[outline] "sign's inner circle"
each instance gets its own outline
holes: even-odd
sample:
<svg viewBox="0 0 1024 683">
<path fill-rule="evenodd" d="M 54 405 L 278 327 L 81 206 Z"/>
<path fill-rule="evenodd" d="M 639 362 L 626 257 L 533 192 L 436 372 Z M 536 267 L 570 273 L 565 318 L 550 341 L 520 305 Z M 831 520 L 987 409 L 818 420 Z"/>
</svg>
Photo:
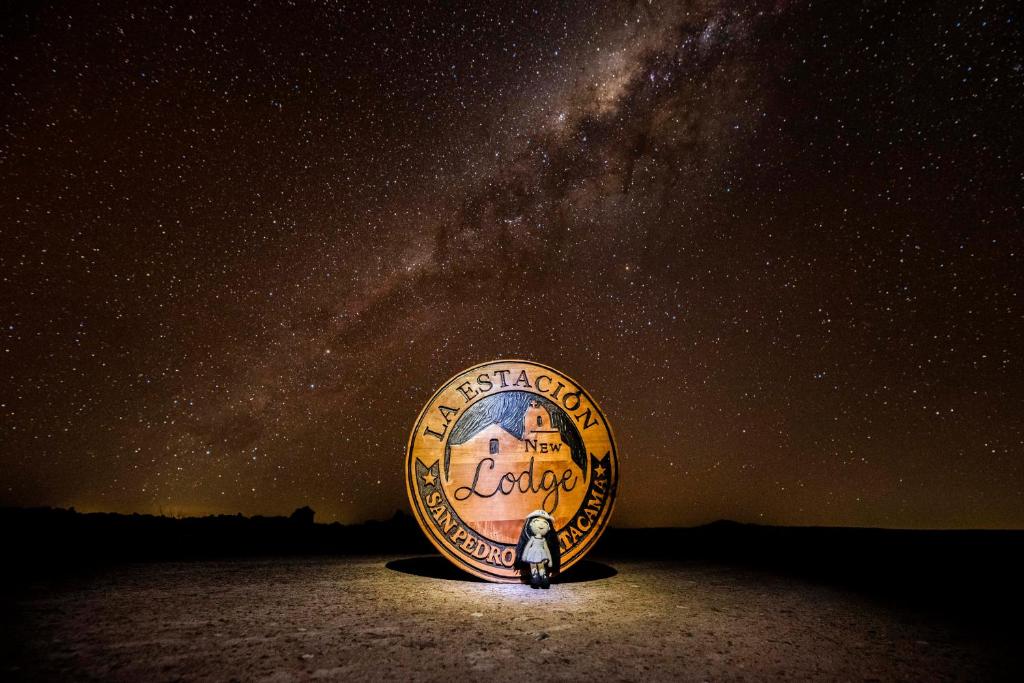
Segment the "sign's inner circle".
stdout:
<svg viewBox="0 0 1024 683">
<path fill-rule="evenodd" d="M 444 451 L 442 484 L 449 502 L 458 515 L 486 538 L 499 544 L 515 544 L 523 524 L 521 510 L 542 508 L 554 518 L 556 529 L 562 529 L 579 509 L 587 490 L 587 452 L 575 424 L 560 406 L 540 395 L 524 391 L 508 391 L 483 397 L 464 412 L 454 425 Z"/>
</svg>

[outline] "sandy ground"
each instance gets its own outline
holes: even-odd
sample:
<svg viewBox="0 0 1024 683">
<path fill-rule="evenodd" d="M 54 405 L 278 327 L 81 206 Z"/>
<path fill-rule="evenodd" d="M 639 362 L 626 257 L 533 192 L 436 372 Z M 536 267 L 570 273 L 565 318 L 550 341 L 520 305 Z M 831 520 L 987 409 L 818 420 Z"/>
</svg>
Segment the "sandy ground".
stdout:
<svg viewBox="0 0 1024 683">
<path fill-rule="evenodd" d="M 522 680 L 538 679 L 677 680 L 839 679 L 844 680 L 988 680 L 1010 676 L 1003 651 L 970 627 L 883 604 L 842 590 L 753 571 L 694 564 L 618 561 L 590 565 L 590 579 L 555 586 L 550 591 L 437 577 L 438 561 L 391 561 L 396 558 L 301 558 L 134 565 L 108 569 L 85 578 L 35 582 L 5 604 L 11 646 L 0 679 L 198 680 L 415 679 Z M 424 569 L 431 577 L 406 573 Z"/>
</svg>

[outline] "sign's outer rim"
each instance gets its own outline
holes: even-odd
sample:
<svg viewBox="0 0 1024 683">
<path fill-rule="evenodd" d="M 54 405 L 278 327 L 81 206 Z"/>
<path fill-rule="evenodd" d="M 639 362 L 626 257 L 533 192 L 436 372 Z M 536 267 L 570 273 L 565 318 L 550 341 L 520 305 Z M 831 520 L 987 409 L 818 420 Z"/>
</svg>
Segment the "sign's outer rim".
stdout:
<svg viewBox="0 0 1024 683">
<path fill-rule="evenodd" d="M 609 437 L 609 443 L 614 460 L 616 478 L 614 488 L 614 494 L 609 501 L 605 523 L 588 541 L 587 545 L 592 548 L 608 528 L 619 492 L 619 465 L 618 450 L 613 429 L 604 412 L 587 389 L 573 377 L 558 369 L 532 360 L 500 358 L 470 366 L 449 377 L 428 399 L 418 414 L 409 436 L 403 467 L 403 477 L 411 509 L 418 526 L 434 547 L 449 561 L 460 570 L 487 581 L 497 583 L 520 583 L 519 577 L 507 577 L 488 573 L 471 566 L 466 563 L 425 529 L 417 507 L 417 499 L 410 484 L 409 469 L 413 457 L 412 448 L 421 422 L 427 410 L 434 402 L 454 381 L 470 372 L 486 366 L 502 363 L 519 363 L 546 369 L 559 375 L 572 382 L 578 390 L 583 392 L 602 418 Z M 579 562 L 590 550 L 580 553 L 567 564 L 561 567 L 562 572 Z"/>
</svg>

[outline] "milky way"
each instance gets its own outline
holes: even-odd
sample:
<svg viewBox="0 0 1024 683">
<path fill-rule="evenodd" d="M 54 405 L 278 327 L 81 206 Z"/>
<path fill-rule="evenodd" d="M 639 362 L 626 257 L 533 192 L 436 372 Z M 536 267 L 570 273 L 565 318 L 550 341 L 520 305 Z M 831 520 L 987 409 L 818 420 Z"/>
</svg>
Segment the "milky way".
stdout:
<svg viewBox="0 0 1024 683">
<path fill-rule="evenodd" d="M 621 450 L 621 496 L 615 524 L 694 524 L 723 517 L 767 523 L 947 527 L 1024 525 L 1024 430 L 1020 120 L 1022 70 L 1018 18 L 1010 5 L 736 2 L 428 6 L 313 4 L 180 3 L 173 6 L 127 3 L 16 5 L 2 11 L 0 205 L 4 210 L 2 503 L 177 514 L 279 514 L 309 503 L 324 520 L 359 521 L 406 507 L 401 469 L 408 430 L 435 388 L 466 366 L 500 357 L 527 358 L 559 368 L 582 382 L 609 414 Z"/>
</svg>

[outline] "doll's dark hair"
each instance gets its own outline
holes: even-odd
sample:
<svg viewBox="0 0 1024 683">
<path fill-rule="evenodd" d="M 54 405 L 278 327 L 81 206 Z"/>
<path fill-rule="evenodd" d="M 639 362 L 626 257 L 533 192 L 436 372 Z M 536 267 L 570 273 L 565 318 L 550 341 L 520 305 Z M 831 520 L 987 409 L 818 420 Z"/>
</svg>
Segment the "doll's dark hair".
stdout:
<svg viewBox="0 0 1024 683">
<path fill-rule="evenodd" d="M 528 582 L 530 577 L 530 569 L 529 564 L 521 560 L 526 545 L 531 537 L 529 526 L 531 520 L 542 515 L 532 514 L 525 519 L 516 548 L 515 563 L 519 569 L 524 582 Z M 545 517 L 551 523 L 549 531 L 544 536 L 551 558 L 550 575 L 555 576 L 560 572 L 560 551 L 559 542 L 553 520 L 549 517 Z"/>
</svg>

